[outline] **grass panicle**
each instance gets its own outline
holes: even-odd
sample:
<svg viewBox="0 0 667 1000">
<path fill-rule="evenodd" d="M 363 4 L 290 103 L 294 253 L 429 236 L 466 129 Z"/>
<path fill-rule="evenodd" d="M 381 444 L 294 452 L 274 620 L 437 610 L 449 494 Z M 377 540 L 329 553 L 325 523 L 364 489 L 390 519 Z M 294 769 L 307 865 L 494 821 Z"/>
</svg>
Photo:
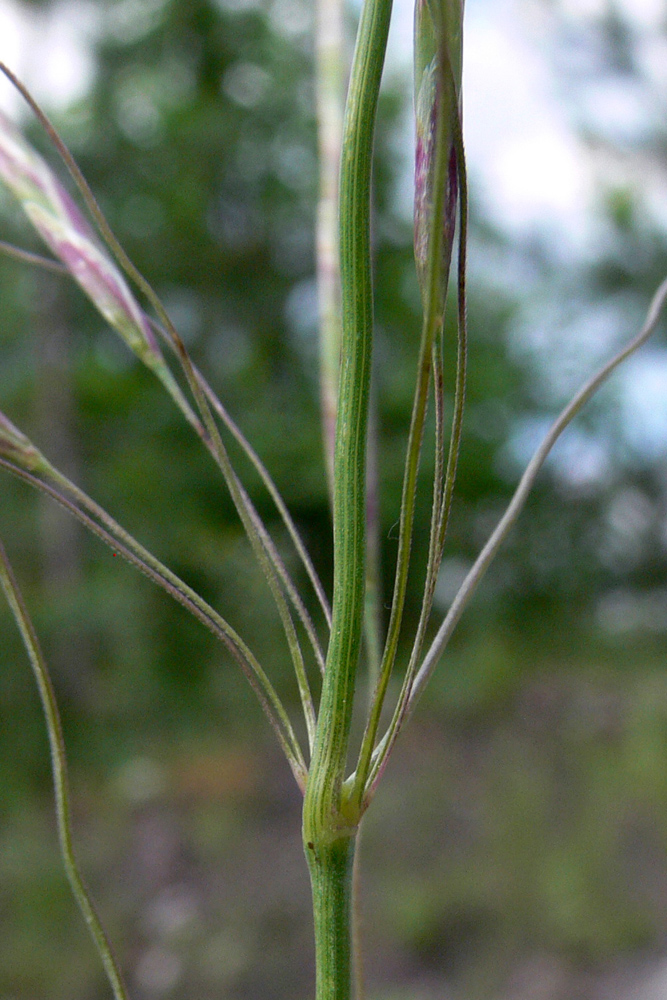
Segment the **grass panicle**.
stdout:
<svg viewBox="0 0 667 1000">
<path fill-rule="evenodd" d="M 161 382 L 218 467 L 271 594 L 293 664 L 308 743 L 306 752 L 264 666 L 229 623 L 90 497 L 54 467 L 22 431 L 0 412 L 0 466 L 63 506 L 90 531 L 179 602 L 223 643 L 254 689 L 303 795 L 303 844 L 311 876 L 316 948 L 316 1000 L 350 1000 L 352 993 L 352 940 L 352 873 L 361 819 L 373 797 L 398 737 L 415 708 L 459 620 L 517 518 L 555 441 L 611 373 L 654 332 L 667 298 L 667 279 L 657 289 L 641 331 L 579 390 L 558 417 L 528 465 L 507 508 L 429 642 L 434 599 L 451 514 L 462 433 L 467 371 L 466 275 L 468 224 L 468 192 L 462 122 L 463 0 L 416 0 L 414 67 L 416 124 L 414 215 L 415 262 L 424 315 L 416 352 L 414 395 L 403 472 L 397 556 L 384 642 L 380 612 L 378 457 L 372 390 L 374 303 L 371 229 L 374 128 L 391 13 L 391 0 L 363 1 L 343 116 L 343 16 L 341 0 L 318 0 L 316 14 L 316 92 L 320 177 L 316 243 L 320 326 L 322 427 L 333 518 L 333 591 L 329 599 L 284 501 L 259 456 L 190 357 L 159 296 L 121 247 L 67 146 L 29 91 L 2 62 L 0 70 L 26 99 L 65 164 L 89 216 L 84 215 L 51 168 L 4 116 L 0 115 L 0 173 L 55 260 L 0 242 L 0 251 L 18 260 L 72 276 L 106 321 Z M 60 841 L 66 872 L 95 941 L 116 999 L 127 1000 L 123 982 L 74 860 L 62 731 L 51 683 L 32 624 L 1 543 L 0 582 L 21 631 L 41 696 L 51 748 Z M 421 606 L 399 690 L 386 728 L 381 729 L 390 683 L 396 671 L 411 563 L 419 472 L 430 397 L 434 405 L 434 461 L 429 538 Z M 258 474 L 280 517 L 320 606 L 315 620 L 229 455 L 231 439 Z M 358 695 L 358 667 L 364 648 L 373 681 L 355 767 L 347 776 L 352 714 Z M 446 369 L 445 307 L 455 288 L 457 303 L 456 362 L 451 377 Z M 309 674 L 315 668 L 323 676 L 319 704 Z M 447 431 L 447 392 L 453 395 L 452 425 Z"/>
</svg>

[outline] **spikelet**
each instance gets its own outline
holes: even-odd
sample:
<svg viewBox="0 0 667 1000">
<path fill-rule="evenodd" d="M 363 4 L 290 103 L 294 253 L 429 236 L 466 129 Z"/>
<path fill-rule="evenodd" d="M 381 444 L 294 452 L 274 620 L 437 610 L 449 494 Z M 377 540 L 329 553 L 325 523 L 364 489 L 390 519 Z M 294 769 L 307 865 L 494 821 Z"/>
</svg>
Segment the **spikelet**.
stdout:
<svg viewBox="0 0 667 1000">
<path fill-rule="evenodd" d="M 0 113 L 0 177 L 19 201 L 31 222 L 45 243 L 64 265 L 103 316 L 138 357 L 151 368 L 159 372 L 164 371 L 165 363 L 153 332 L 145 316 L 134 298 L 123 276 L 101 247 L 91 227 L 65 189 L 46 163 L 32 148 L 7 118 Z"/>
<path fill-rule="evenodd" d="M 424 304 L 428 301 L 429 257 L 436 245 L 432 243 L 433 209 L 436 180 L 438 135 L 443 146 L 445 169 L 441 181 L 444 185 L 441 219 L 434 221 L 441 233 L 440 262 L 441 276 L 438 289 L 438 309 L 443 311 L 455 229 L 458 192 L 458 175 L 455 131 L 460 109 L 462 58 L 462 34 L 463 0 L 416 0 L 414 42 L 416 139 L 414 218 L 415 254 L 418 278 Z"/>
</svg>

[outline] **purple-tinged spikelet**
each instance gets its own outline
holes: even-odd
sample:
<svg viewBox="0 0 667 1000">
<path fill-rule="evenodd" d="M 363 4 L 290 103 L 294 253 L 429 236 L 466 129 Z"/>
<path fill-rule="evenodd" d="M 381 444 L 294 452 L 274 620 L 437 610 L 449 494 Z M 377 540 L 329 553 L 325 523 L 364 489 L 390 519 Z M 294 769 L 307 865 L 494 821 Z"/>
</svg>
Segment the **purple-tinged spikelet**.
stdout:
<svg viewBox="0 0 667 1000">
<path fill-rule="evenodd" d="M 417 0 L 415 11 L 415 85 L 416 141 L 414 210 L 415 257 L 418 277 L 424 302 L 428 296 L 429 255 L 433 252 L 431 237 L 433 220 L 438 134 L 444 144 L 446 170 L 441 182 L 444 186 L 441 221 L 434 221 L 442 235 L 439 290 L 440 296 L 439 308 L 444 308 L 444 298 L 455 230 L 458 193 L 458 170 L 455 143 L 455 131 L 460 102 L 462 22 L 463 0 Z"/>
<path fill-rule="evenodd" d="M 94 242 L 37 204 L 28 202 L 24 206 L 27 215 L 46 244 L 61 261 L 107 321 L 122 337 L 133 351 L 143 360 L 150 363 L 150 356 L 159 352 L 153 332 L 121 274 Z"/>
<path fill-rule="evenodd" d="M 47 245 L 65 266 L 99 311 L 143 362 L 154 368 L 163 368 L 164 362 L 153 331 L 119 270 L 102 249 L 91 227 L 66 190 L 44 161 L 29 145 L 9 120 L 0 113 L 0 177 L 20 202 L 33 225 Z"/>
</svg>

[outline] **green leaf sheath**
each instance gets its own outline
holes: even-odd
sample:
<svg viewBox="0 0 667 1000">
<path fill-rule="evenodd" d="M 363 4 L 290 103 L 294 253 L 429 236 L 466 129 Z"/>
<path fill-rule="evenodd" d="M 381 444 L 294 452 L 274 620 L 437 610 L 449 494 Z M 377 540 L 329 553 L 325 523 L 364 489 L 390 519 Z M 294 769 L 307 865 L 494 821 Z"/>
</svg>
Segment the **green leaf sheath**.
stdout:
<svg viewBox="0 0 667 1000">
<path fill-rule="evenodd" d="M 373 313 L 370 246 L 370 196 L 374 124 L 391 11 L 391 0 L 368 0 L 363 5 L 352 67 L 344 123 L 340 181 L 340 250 L 343 336 L 336 434 L 334 500 L 334 576 L 332 625 L 313 756 L 304 809 L 304 837 L 306 842 L 335 837 L 335 828 L 347 825 L 341 814 L 341 786 L 345 766 L 364 612 L 366 527 L 366 446 L 371 369 Z"/>
</svg>

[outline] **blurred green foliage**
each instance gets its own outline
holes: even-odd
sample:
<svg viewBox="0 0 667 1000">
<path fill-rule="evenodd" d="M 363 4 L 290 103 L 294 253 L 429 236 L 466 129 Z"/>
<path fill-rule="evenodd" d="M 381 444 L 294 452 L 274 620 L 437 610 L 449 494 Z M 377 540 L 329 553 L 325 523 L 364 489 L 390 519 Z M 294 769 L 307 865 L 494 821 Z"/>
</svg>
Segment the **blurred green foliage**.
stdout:
<svg viewBox="0 0 667 1000">
<path fill-rule="evenodd" d="M 667 931 L 667 689 L 664 675 L 664 473 L 627 445 L 611 391 L 581 420 L 581 438 L 601 443 L 609 462 L 603 477 L 581 480 L 574 450 L 551 464 L 506 550 L 467 616 L 369 815 L 364 847 L 369 980 L 383 997 L 442 998 L 456 984 L 466 998 L 494 997 L 533 956 L 547 956 L 557 973 L 554 997 L 570 997 L 581 970 L 602 968 L 615 957 L 657 947 Z M 306 997 L 311 989 L 307 879 L 300 853 L 299 804 L 249 690 L 209 635 L 176 606 L 19 484 L 2 477 L 0 525 L 52 664 L 70 750 L 81 860 L 128 970 L 133 997 Z M 132 259 L 157 288 L 189 348 L 274 475 L 325 581 L 331 575 L 330 529 L 319 425 L 313 230 L 317 186 L 310 8 L 297 0 L 170 3 L 101 5 L 95 80 L 85 99 L 58 115 L 58 123 Z M 221 610 L 251 643 L 288 701 L 296 697 L 274 612 L 214 467 L 152 379 L 126 351 L 73 286 L 4 259 L 0 263 L 0 397 L 2 409 L 129 530 Z M 440 611 L 512 492 L 525 442 L 561 399 L 557 375 L 517 335 L 549 285 L 552 325 L 608 295 L 629 330 L 667 264 L 664 232 L 642 209 L 637 191 L 602 190 L 598 223 L 606 235 L 595 262 L 556 274 L 549 240 L 516 246 L 473 206 L 468 411 L 450 541 L 439 588 Z M 8 613 L 0 608 L 0 815 L 0 996 L 87 1000 L 107 993 L 56 860 L 46 740 L 25 657 Z M 409 223 L 400 200 L 406 89 L 399 79 L 386 88 L 381 107 L 376 169 L 377 392 L 380 432 L 384 590 L 389 593 L 420 315 Z M 427 535 L 431 456 L 426 448 L 407 618 L 415 624 Z M 36 250 L 35 238 L 2 192 L 3 236 Z M 285 553 L 288 545 L 255 476 L 237 456 L 255 502 Z M 664 135 L 655 136 L 651 156 L 664 159 Z M 605 21 L 591 46 L 610 41 Z M 613 38 L 632 51 L 627 29 Z M 29 132 L 53 162 L 42 135 Z"/>
</svg>

